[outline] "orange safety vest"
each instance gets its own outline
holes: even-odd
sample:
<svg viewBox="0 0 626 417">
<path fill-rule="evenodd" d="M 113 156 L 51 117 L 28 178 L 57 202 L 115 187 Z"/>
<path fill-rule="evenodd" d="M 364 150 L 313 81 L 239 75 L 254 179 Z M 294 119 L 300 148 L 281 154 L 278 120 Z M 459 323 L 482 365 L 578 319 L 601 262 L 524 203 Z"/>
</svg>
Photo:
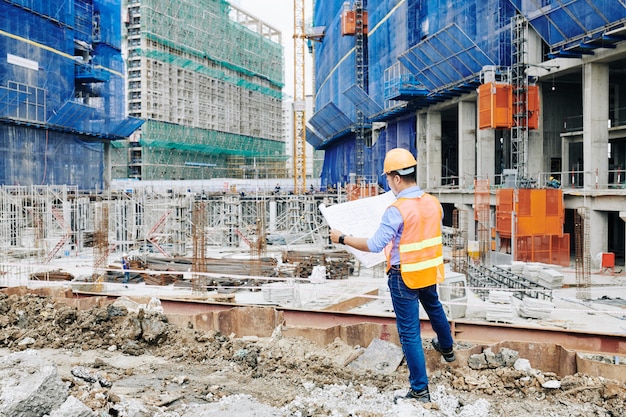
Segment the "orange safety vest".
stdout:
<svg viewBox="0 0 626 417">
<path fill-rule="evenodd" d="M 442 209 L 438 200 L 430 194 L 424 194 L 420 198 L 398 198 L 392 205 L 398 209 L 403 218 L 404 226 L 398 247 L 400 255 L 401 276 L 406 286 L 415 289 L 427 287 L 444 281 L 444 269 L 442 235 L 441 229 Z M 391 267 L 391 241 L 386 250 L 388 272 Z"/>
</svg>

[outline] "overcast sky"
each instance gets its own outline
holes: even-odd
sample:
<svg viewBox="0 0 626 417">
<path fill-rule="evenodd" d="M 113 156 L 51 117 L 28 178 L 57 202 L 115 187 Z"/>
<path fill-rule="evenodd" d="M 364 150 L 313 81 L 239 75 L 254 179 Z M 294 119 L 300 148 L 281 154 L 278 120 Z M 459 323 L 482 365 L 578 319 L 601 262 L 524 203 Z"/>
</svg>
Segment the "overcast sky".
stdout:
<svg viewBox="0 0 626 417">
<path fill-rule="evenodd" d="M 244 10 L 249 14 L 259 19 L 282 32 L 282 41 L 285 60 L 284 91 L 292 98 L 293 94 L 294 72 L 293 52 L 294 46 L 293 40 L 294 4 L 294 0 L 230 0 L 230 3 Z M 312 19 L 310 7 L 311 1 L 306 0 L 306 10 L 305 21 L 309 23 Z M 305 76 L 307 85 L 305 90 L 308 95 L 311 91 L 310 82 L 311 80 L 309 74 Z M 307 51 L 307 61 L 310 56 Z"/>
</svg>

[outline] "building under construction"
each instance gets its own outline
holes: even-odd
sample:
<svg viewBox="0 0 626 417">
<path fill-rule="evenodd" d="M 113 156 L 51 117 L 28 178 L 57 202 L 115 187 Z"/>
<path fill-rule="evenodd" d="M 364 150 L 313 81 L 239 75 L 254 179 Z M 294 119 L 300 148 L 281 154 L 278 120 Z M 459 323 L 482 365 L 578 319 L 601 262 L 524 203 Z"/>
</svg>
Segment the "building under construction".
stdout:
<svg viewBox="0 0 626 417">
<path fill-rule="evenodd" d="M 109 152 L 111 144 L 126 138 L 141 125 L 142 120 L 125 117 L 124 92 L 124 64 L 121 52 L 120 5 L 117 1 L 91 0 L 52 0 L 41 2 L 22 0 L 0 2 L 0 131 L 0 184 L 15 185 L 58 185 L 71 184 L 81 190 L 100 190 L 107 187 L 110 178 L 109 163 Z"/>
<path fill-rule="evenodd" d="M 127 56 L 127 99 L 129 115 L 147 120 L 139 133 L 117 148 L 113 159 L 116 178 L 130 178 L 139 180 L 286 177 L 282 87 L 284 66 L 280 31 L 222 0 L 184 0 L 175 2 L 164 0 L 124 0 L 123 7 L 124 50 Z"/>
<path fill-rule="evenodd" d="M 308 139 L 326 152 L 321 183 L 329 188 L 293 194 L 285 184 L 293 178 L 277 178 L 285 168 L 281 111 L 282 53 L 274 30 L 230 6 L 225 0 L 130 0 L 122 8 L 117 0 L 0 2 L 1 48 L 7 48 L 1 76 L 0 287 L 15 300 L 17 294 L 65 294 L 6 320 L 5 346 L 19 349 L 44 343 L 69 349 L 84 349 L 81 339 L 65 339 L 53 326 L 44 337 L 21 325 L 46 320 L 56 327 L 59 316 L 75 322 L 97 347 L 135 356 L 140 346 L 126 317 L 129 340 L 114 341 L 108 318 L 102 333 L 90 324 L 104 316 L 119 317 L 116 309 L 103 309 L 116 298 L 125 303 L 130 296 L 148 310 L 136 316 L 152 317 L 153 307 L 167 313 L 167 322 L 193 329 L 198 352 L 206 352 L 208 331 L 229 345 L 223 350 L 232 363 L 198 354 L 185 340 L 180 356 L 168 350 L 167 358 L 194 358 L 235 369 L 249 381 L 250 370 L 232 348 L 244 336 L 256 350 L 262 337 L 289 357 L 278 337 L 309 337 L 315 343 L 333 346 L 339 339 L 352 346 L 381 346 L 376 340 L 400 344 L 383 262 L 368 264 L 328 241 L 328 219 L 321 217 L 321 204 L 342 208 L 340 224 L 364 228 L 363 216 L 373 224 L 379 205 L 358 197 L 378 194 L 385 150 L 402 145 L 419 156 L 419 185 L 440 197 L 446 212 L 442 235 L 451 270 L 439 287 L 463 367 L 480 346 L 513 339 L 511 346 L 549 360 L 540 362 L 561 377 L 579 373 L 623 380 L 623 277 L 594 274 L 597 286 L 591 292 L 590 253 L 610 252 L 623 260 L 625 204 L 621 168 L 626 160 L 619 102 L 623 94 L 625 15 L 620 2 L 542 1 L 542 7 L 527 10 L 528 1 L 316 1 L 314 36 L 306 38 L 315 49 L 317 110 L 311 121 Z M 610 355 L 609 366 L 586 366 L 579 352 Z M 372 363 L 375 369 L 394 372 L 403 360 L 400 347 L 396 362 L 380 357 Z M 553 264 L 569 265 L 571 253 L 577 254 L 575 283 Z M 95 316 L 51 312 L 98 305 Z M 202 401 L 220 398 L 227 391 L 222 384 Z M 350 348 L 350 361 L 373 356 Z M 126 95 L 121 56 L 128 55 Z M 191 411 L 183 397 L 158 405 L 180 404 Z M 196 401 L 198 390 L 177 383 Z M 108 183 L 110 168 L 116 177 L 133 179 Z M 126 99 L 131 118 L 121 117 Z M 561 181 L 545 186 L 550 175 Z"/>
<path fill-rule="evenodd" d="M 623 264 L 625 243 L 626 167 L 625 69 L 626 57 L 626 6 L 622 1 L 501 0 L 417 1 L 319 0 L 315 2 L 311 43 L 314 49 L 316 110 L 308 126 L 307 141 L 326 152 L 321 182 L 328 187 L 363 182 L 386 185 L 380 175 L 386 150 L 402 146 L 417 154 L 419 186 L 438 195 L 446 210 L 445 223 L 451 226 L 454 219 L 463 218 L 468 239 L 477 241 L 481 252 L 504 253 L 521 260 L 566 263 L 574 253 L 577 260 L 611 253 Z"/>
</svg>

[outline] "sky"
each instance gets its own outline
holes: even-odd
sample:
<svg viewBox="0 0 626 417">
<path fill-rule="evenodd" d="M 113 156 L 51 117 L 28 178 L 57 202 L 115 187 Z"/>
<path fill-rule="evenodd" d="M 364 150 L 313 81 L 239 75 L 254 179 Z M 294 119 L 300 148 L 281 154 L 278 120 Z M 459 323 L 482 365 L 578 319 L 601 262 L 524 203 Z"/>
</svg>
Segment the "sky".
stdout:
<svg viewBox="0 0 626 417">
<path fill-rule="evenodd" d="M 294 0 L 230 0 L 231 4 L 236 6 L 273 27 L 281 31 L 284 56 L 285 58 L 284 91 L 291 99 L 293 96 L 294 72 L 293 53 L 294 45 L 293 41 L 294 9 Z M 306 4 L 305 21 L 310 22 L 312 18 L 310 7 L 311 1 L 306 0 Z M 310 94 L 312 89 L 310 85 L 311 77 L 307 74 L 305 77 L 306 84 L 305 93 Z M 307 53 L 307 60 L 310 55 Z"/>
</svg>

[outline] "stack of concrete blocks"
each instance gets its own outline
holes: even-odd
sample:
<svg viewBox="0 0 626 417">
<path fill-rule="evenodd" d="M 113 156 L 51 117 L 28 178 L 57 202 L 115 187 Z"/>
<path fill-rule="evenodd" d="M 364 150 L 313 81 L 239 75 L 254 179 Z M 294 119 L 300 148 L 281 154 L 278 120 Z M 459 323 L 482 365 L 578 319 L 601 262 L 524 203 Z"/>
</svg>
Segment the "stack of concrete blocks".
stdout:
<svg viewBox="0 0 626 417">
<path fill-rule="evenodd" d="M 490 290 L 486 311 L 486 320 L 493 322 L 499 322 L 512 323 L 516 315 L 515 314 L 513 303 L 513 296 L 511 292 L 504 291 Z"/>
<path fill-rule="evenodd" d="M 539 283 L 539 278 L 540 272 L 543 268 L 544 267 L 539 264 L 533 263 L 526 263 L 524 266 L 522 274 L 523 276 L 534 283 Z"/>
<path fill-rule="evenodd" d="M 551 301 L 546 300 L 542 300 L 525 297 L 522 302 L 518 310 L 518 314 L 522 317 L 537 319 L 546 319 L 550 317 L 551 313 L 555 306 Z"/>
<path fill-rule="evenodd" d="M 283 305 L 289 304 L 297 300 L 296 292 L 297 290 L 294 280 L 287 280 L 284 282 L 276 282 L 262 285 L 261 289 L 264 301 L 272 304 Z"/>
<path fill-rule="evenodd" d="M 539 271 L 539 279 L 538 283 L 543 286 L 549 288 L 553 289 L 557 288 L 561 288 L 564 277 L 563 273 L 550 268 L 543 269 Z"/>
<path fill-rule="evenodd" d="M 513 273 L 520 275 L 523 275 L 524 271 L 526 267 L 526 262 L 518 261 L 512 261 L 511 265 L 507 266 L 502 266 L 503 268 L 508 269 Z"/>
</svg>

